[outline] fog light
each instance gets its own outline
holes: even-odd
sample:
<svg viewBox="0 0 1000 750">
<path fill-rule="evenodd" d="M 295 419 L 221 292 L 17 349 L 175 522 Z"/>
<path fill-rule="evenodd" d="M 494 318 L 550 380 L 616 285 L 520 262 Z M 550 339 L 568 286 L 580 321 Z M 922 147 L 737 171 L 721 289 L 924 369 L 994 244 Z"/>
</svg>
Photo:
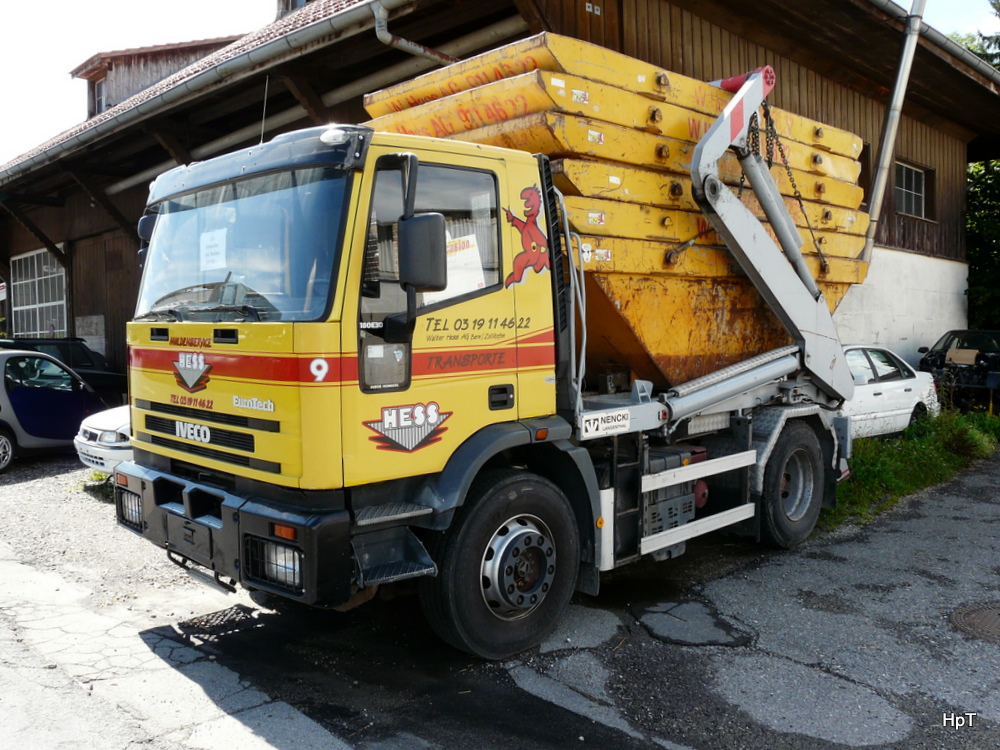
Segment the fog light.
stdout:
<svg viewBox="0 0 1000 750">
<path fill-rule="evenodd" d="M 265 578 L 281 586 L 296 590 L 301 589 L 301 575 L 300 556 L 297 549 L 269 542 L 264 545 L 264 568 Z"/>
<path fill-rule="evenodd" d="M 141 533 L 143 529 L 142 506 L 142 501 L 140 496 L 118 486 L 116 493 L 116 503 L 119 522 L 123 525 Z"/>
</svg>

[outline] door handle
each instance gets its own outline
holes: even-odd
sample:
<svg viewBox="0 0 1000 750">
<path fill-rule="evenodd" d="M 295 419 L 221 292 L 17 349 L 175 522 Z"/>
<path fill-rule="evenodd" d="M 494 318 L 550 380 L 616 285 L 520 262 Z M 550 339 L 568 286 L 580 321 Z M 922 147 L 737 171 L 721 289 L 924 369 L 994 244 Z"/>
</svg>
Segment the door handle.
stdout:
<svg viewBox="0 0 1000 750">
<path fill-rule="evenodd" d="M 873 396 L 881 396 L 882 394 L 882 392 L 875 392 L 874 391 Z"/>
<path fill-rule="evenodd" d="M 488 393 L 488 402 L 490 410 L 500 410 L 513 408 L 514 402 L 514 388 L 512 384 L 498 385 L 490 386 Z"/>
</svg>

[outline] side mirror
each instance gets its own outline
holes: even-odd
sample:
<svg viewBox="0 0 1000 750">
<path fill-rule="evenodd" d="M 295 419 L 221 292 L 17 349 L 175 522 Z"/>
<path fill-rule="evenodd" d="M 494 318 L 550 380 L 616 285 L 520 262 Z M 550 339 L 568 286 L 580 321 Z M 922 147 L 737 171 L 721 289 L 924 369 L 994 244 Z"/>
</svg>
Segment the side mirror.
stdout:
<svg viewBox="0 0 1000 750">
<path fill-rule="evenodd" d="M 147 243 L 150 239 L 154 229 L 157 218 L 157 214 L 146 214 L 140 218 L 137 227 L 137 233 L 140 239 Z"/>
<path fill-rule="evenodd" d="M 387 343 L 408 343 L 412 336 L 416 319 L 416 292 L 443 291 L 447 286 L 446 244 L 445 220 L 441 213 L 426 213 L 407 218 L 401 217 L 398 223 L 399 273 L 399 283 L 406 292 L 406 312 L 389 316 L 384 320 L 382 336 Z"/>
<path fill-rule="evenodd" d="M 427 213 L 399 219 L 398 228 L 399 262 L 399 280 L 401 285 L 410 286 L 417 292 L 432 292 L 443 291 L 447 285 L 445 217 L 439 213 Z"/>
<path fill-rule="evenodd" d="M 927 353 L 929 351 L 929 347 L 925 346 L 923 346 L 918 348 L 917 352 L 923 354 Z"/>
<path fill-rule="evenodd" d="M 863 386 L 868 384 L 868 379 L 864 374 L 854 375 L 854 384 L 857 386 Z"/>
</svg>

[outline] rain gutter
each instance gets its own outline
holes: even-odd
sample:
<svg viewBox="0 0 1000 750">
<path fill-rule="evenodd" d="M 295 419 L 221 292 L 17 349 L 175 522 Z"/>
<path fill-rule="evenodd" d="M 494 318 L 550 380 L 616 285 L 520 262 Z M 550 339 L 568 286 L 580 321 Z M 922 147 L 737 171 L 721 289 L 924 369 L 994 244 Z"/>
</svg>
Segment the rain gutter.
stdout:
<svg viewBox="0 0 1000 750">
<path fill-rule="evenodd" d="M 322 95 L 323 104 L 329 107 L 420 74 L 441 61 L 415 57 L 346 84 Z M 513 16 L 441 46 L 443 52 L 458 55 L 464 55 L 530 30 L 521 16 Z M 253 123 L 190 150 L 193 159 L 200 160 L 231 149 L 261 134 L 262 123 Z M 144 184 L 177 165 L 175 161 L 166 161 L 105 187 L 107 195 L 115 195 L 138 185 Z M 263 129 L 268 132 L 290 125 L 307 115 L 302 106 L 294 106 L 286 110 L 268 116 L 263 124 Z"/>
</svg>

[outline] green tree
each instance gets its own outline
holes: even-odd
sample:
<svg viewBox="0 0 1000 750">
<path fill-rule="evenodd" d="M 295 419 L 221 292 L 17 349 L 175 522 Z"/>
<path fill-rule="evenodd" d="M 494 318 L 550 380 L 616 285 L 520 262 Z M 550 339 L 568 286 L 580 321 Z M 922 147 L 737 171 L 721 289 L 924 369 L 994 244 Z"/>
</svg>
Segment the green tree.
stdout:
<svg viewBox="0 0 1000 750">
<path fill-rule="evenodd" d="M 971 45 L 966 43 L 965 46 L 987 62 L 997 68 L 1000 63 L 1000 33 L 996 34 L 983 34 L 977 31 L 976 35 L 978 38 L 977 42 Z M 1000 0 L 986 0 L 996 16 L 1000 17 Z M 959 39 L 960 43 L 965 43 Z"/>
<path fill-rule="evenodd" d="M 969 263 L 968 292 L 970 327 L 1000 329 L 1000 159 L 969 164 L 968 171 L 967 214 L 966 223 L 967 245 L 967 259 Z"/>
<path fill-rule="evenodd" d="M 991 160 L 968 165 L 966 236 L 967 240 L 969 322 L 970 327 L 1000 329 L 1000 160 Z M 974 34 L 952 34 L 951 38 L 993 66 L 1000 67 L 1000 33 L 989 35 L 978 32 Z M 986 0 L 996 15 L 1000 18 L 1000 0 Z"/>
</svg>

